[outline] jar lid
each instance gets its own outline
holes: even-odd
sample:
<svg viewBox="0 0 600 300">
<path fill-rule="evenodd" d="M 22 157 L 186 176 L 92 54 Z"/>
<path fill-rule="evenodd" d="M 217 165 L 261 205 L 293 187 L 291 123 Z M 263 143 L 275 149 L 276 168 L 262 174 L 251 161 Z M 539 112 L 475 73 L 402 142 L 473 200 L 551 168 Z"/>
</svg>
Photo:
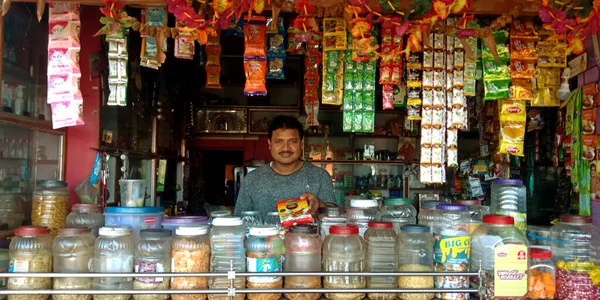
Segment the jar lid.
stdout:
<svg viewBox="0 0 600 300">
<path fill-rule="evenodd" d="M 68 186 L 66 182 L 65 181 L 49 180 L 38 180 L 36 183 L 37 186 L 40 186 L 46 188 L 65 188 Z"/>
<path fill-rule="evenodd" d="M 488 214 L 489 215 L 484 215 L 482 219 L 483 223 L 491 224 L 506 225 L 514 225 L 514 218 L 511 216 L 502 215 Z"/>
<path fill-rule="evenodd" d="M 279 213 L 277 212 L 269 212 L 268 211 L 267 216 L 275 216 L 279 217 Z"/>
<path fill-rule="evenodd" d="M 218 217 L 213 220 L 213 226 L 239 226 L 243 225 L 243 222 L 241 218 L 237 217 Z"/>
<path fill-rule="evenodd" d="M 403 198 L 392 198 L 384 201 L 384 205 L 388 206 L 399 205 L 412 205 L 412 201 L 411 199 Z"/>
<path fill-rule="evenodd" d="M 113 227 L 101 227 L 99 230 L 99 235 L 103 236 L 114 237 L 126 236 L 131 235 L 132 231 L 130 227 L 126 226 L 115 226 Z"/>
<path fill-rule="evenodd" d="M 350 203 L 350 207 L 355 208 L 371 208 L 378 207 L 379 205 L 377 200 L 371 199 L 352 199 Z"/>
<path fill-rule="evenodd" d="M 493 184 L 497 184 L 514 185 L 523 185 L 523 181 L 522 180 L 514 179 L 497 179 L 493 181 Z"/>
<path fill-rule="evenodd" d="M 249 233 L 252 236 L 266 237 L 269 236 L 275 236 L 279 234 L 279 230 L 277 227 L 273 226 L 259 225 L 261 226 L 257 226 L 250 228 Z"/>
<path fill-rule="evenodd" d="M 481 202 L 478 200 L 455 200 L 454 203 L 456 204 L 468 206 L 481 205 Z"/>
<path fill-rule="evenodd" d="M 359 231 L 358 227 L 354 225 L 335 225 L 330 227 L 329 232 L 330 234 L 351 235 L 356 235 L 360 232 Z"/>
<path fill-rule="evenodd" d="M 105 208 L 105 213 L 120 214 L 147 214 L 164 213 L 164 208 L 162 207 L 121 207 L 111 206 Z"/>
<path fill-rule="evenodd" d="M 34 236 L 46 234 L 50 234 L 51 230 L 47 227 L 41 226 L 22 226 L 17 229 L 16 229 L 14 234 L 17 236 Z"/>
<path fill-rule="evenodd" d="M 208 219 L 207 217 L 203 216 L 177 216 L 175 217 L 171 217 L 163 219 L 162 224 L 173 225 L 183 224 L 194 223 L 207 223 Z"/>
<path fill-rule="evenodd" d="M 442 204 L 445 202 L 437 201 L 425 201 L 421 203 L 421 206 L 424 207 L 433 207 L 435 208 L 438 204 Z"/>
<path fill-rule="evenodd" d="M 260 212 L 258 211 L 245 211 L 240 214 L 243 216 L 259 216 L 260 214 Z"/>
<path fill-rule="evenodd" d="M 458 204 L 444 203 L 440 203 L 442 204 L 439 204 L 435 207 L 439 210 L 456 211 L 465 211 L 467 210 L 467 206 Z"/>
<path fill-rule="evenodd" d="M 73 205 L 72 210 L 83 210 L 90 211 L 101 212 L 101 205 L 89 204 L 78 203 Z"/>
<path fill-rule="evenodd" d="M 411 233 L 429 233 L 430 231 L 430 227 L 422 225 L 406 224 L 408 225 L 403 225 L 400 229 L 402 230 L 400 231 Z"/>
<path fill-rule="evenodd" d="M 91 233 L 91 228 L 83 227 L 79 227 L 77 228 L 63 228 L 59 229 L 58 234 L 59 235 L 70 236 L 74 235 L 87 234 Z"/>
<path fill-rule="evenodd" d="M 180 227 L 176 229 L 175 233 L 176 235 L 187 236 L 191 236 L 206 235 L 208 232 L 208 227 L 204 226 L 199 226 L 197 227 Z"/>
<path fill-rule="evenodd" d="M 530 258 L 539 259 L 548 259 L 552 258 L 552 253 L 550 250 L 542 248 L 536 247 L 531 247 L 529 251 Z"/>
<path fill-rule="evenodd" d="M 143 238 L 160 238 L 169 237 L 172 235 L 172 231 L 167 229 L 142 229 L 144 230 L 140 230 L 140 237 Z"/>
<path fill-rule="evenodd" d="M 299 224 L 301 225 L 297 225 L 290 227 L 289 231 L 290 233 L 301 234 L 317 234 L 318 232 L 318 228 L 316 225 L 306 224 Z"/>
<path fill-rule="evenodd" d="M 330 217 L 335 217 L 339 216 L 344 215 L 345 212 L 343 207 L 321 207 L 323 208 L 319 208 L 320 215 L 324 215 Z"/>
<path fill-rule="evenodd" d="M 221 217 L 225 217 L 230 216 L 232 215 L 231 211 L 227 210 L 221 210 L 217 211 L 211 212 L 210 216 L 214 218 Z"/>
<path fill-rule="evenodd" d="M 591 218 L 587 216 L 575 215 L 561 215 L 559 219 L 561 223 L 579 224 L 583 224 L 592 223 L 592 219 Z"/>
<path fill-rule="evenodd" d="M 393 228 L 393 224 L 391 222 L 375 221 L 371 221 L 368 223 L 368 227 L 371 228 L 380 229 L 384 229 Z"/>
</svg>

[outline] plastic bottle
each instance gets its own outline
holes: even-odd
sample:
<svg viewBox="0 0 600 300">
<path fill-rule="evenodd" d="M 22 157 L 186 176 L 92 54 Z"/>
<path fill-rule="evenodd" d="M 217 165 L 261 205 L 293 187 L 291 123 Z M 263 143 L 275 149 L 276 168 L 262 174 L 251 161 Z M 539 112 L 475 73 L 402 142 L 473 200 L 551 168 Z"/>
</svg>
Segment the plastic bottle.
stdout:
<svg viewBox="0 0 600 300">
<path fill-rule="evenodd" d="M 526 234 L 527 225 L 526 196 L 526 190 L 522 180 L 502 179 L 496 179 L 491 188 L 491 214 L 496 214 L 512 216 L 515 222 L 515 226 Z"/>
</svg>

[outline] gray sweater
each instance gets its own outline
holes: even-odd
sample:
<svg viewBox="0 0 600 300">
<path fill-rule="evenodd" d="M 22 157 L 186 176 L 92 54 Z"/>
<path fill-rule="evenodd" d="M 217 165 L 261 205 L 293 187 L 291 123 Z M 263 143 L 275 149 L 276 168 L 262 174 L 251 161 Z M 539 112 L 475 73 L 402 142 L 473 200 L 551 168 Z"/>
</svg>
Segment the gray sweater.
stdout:
<svg viewBox="0 0 600 300">
<path fill-rule="evenodd" d="M 315 194 L 321 201 L 335 203 L 335 198 L 331 176 L 324 169 L 317 167 L 310 163 L 305 162 L 301 168 L 292 174 L 286 175 L 281 175 L 275 172 L 269 164 L 259 168 L 251 172 L 242 180 L 235 208 L 234 215 L 238 216 L 244 211 L 259 211 L 263 217 L 269 212 L 277 211 L 276 205 L 277 201 L 293 198 L 298 198 L 305 192 L 309 192 Z"/>
</svg>

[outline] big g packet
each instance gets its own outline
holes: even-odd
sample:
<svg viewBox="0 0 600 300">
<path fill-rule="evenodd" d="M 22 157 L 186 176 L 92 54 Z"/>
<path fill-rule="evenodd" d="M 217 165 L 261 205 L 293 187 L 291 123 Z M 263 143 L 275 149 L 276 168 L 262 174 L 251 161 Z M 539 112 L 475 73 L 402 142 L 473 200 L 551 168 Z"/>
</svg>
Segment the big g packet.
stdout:
<svg viewBox="0 0 600 300">
<path fill-rule="evenodd" d="M 288 227 L 301 224 L 307 224 L 315 222 L 315 219 L 312 217 L 308 200 L 307 199 L 291 198 L 292 199 L 281 200 L 277 202 L 277 210 L 280 217 L 282 227 Z"/>
</svg>

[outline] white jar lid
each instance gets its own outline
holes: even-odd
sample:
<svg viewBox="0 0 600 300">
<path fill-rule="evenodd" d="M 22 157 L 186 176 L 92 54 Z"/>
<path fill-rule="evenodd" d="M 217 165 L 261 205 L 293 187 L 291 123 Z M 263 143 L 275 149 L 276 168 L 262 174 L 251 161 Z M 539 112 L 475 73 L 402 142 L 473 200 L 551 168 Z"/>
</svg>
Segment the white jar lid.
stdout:
<svg viewBox="0 0 600 300">
<path fill-rule="evenodd" d="M 111 227 L 101 227 L 99 230 L 99 235 L 103 236 L 114 237 L 126 236 L 131 235 L 132 231 L 130 227 L 126 226 L 113 226 Z"/>
<path fill-rule="evenodd" d="M 352 199 L 350 203 L 350 207 L 355 208 L 374 208 L 379 206 L 378 203 L 378 201 L 374 199 Z"/>
<path fill-rule="evenodd" d="M 277 227 L 273 226 L 257 226 L 250 228 L 249 233 L 252 236 L 258 236 L 262 237 L 267 236 L 274 236 L 279 234 L 279 230 Z"/>
<path fill-rule="evenodd" d="M 243 222 L 241 218 L 237 217 L 218 217 L 213 220 L 212 226 L 239 226 L 243 225 Z"/>
<path fill-rule="evenodd" d="M 206 235 L 208 232 L 208 227 L 204 226 L 199 226 L 197 227 L 178 227 L 175 232 L 176 234 L 177 235 L 194 236 L 201 235 Z"/>
</svg>

